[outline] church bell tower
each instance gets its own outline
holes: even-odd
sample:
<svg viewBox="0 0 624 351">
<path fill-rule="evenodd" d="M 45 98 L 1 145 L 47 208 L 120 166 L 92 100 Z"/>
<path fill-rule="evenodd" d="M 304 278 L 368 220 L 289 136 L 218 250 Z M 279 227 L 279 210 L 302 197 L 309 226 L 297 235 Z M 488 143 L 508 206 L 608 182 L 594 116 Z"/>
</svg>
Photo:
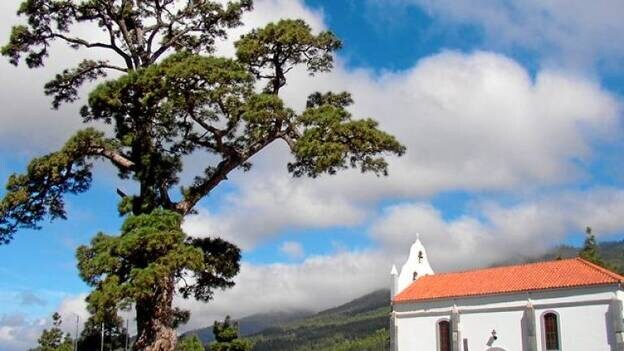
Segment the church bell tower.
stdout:
<svg viewBox="0 0 624 351">
<path fill-rule="evenodd" d="M 394 297 L 410 285 L 414 281 L 425 275 L 432 275 L 434 273 L 429 263 L 425 247 L 420 240 L 418 233 L 416 240 L 411 246 L 408 259 L 403 265 L 399 273 L 394 265 L 391 272 L 392 280 L 392 297 Z"/>
</svg>

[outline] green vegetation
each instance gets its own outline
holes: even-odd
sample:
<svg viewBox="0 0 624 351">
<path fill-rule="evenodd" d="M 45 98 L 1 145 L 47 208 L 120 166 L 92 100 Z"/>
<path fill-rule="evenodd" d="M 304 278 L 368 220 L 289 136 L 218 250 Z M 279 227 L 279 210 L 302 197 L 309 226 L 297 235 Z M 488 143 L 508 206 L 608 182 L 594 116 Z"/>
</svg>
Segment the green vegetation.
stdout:
<svg viewBox="0 0 624 351">
<path fill-rule="evenodd" d="M 213 330 L 216 341 L 210 345 L 210 351 L 251 351 L 252 344 L 247 340 L 239 339 L 238 323 L 231 320 L 228 315 L 223 322 L 214 321 Z"/>
<path fill-rule="evenodd" d="M 201 342 L 197 336 L 187 336 L 180 339 L 176 347 L 176 351 L 205 351 L 205 349 Z"/>
<path fill-rule="evenodd" d="M 55 42 L 94 56 L 62 71 L 43 87 L 46 94 L 52 97 L 52 108 L 80 100 L 79 89 L 87 82 L 101 83 L 89 94 L 86 105 L 79 110 L 84 123 L 92 125 L 75 133 L 62 148 L 32 160 L 24 173 L 10 176 L 5 196 L 0 201 L 0 244 L 7 244 L 20 229 L 38 229 L 42 220 L 66 218 L 65 195 L 84 193 L 90 188 L 96 159 L 115 166 L 119 178 L 133 183 L 134 194 L 117 189 L 119 214 L 127 217 L 120 236 L 99 234 L 78 252 L 80 274 L 93 289 L 88 300 L 94 323 L 116 319 L 118 310 L 135 305 L 138 334 L 133 349 L 173 351 L 176 344 L 175 326 L 189 318 L 189 312 L 172 307 L 173 296 L 210 301 L 213 290 L 230 287 L 239 267 L 238 249 L 219 239 L 189 240 L 179 227 L 183 217 L 195 212 L 196 205 L 236 171 L 250 170 L 252 158 L 274 143 L 282 142 L 289 147 L 293 160 L 284 166 L 295 177 L 315 177 L 351 168 L 380 175 L 388 174 L 387 154 L 403 155 L 405 148 L 392 136 L 380 130 L 372 118 L 354 118 L 348 109 L 354 103 L 348 92 L 315 92 L 308 96 L 306 106 L 289 107 L 280 96 L 289 72 L 298 68 L 312 75 L 332 70 L 334 53 L 342 44 L 331 31 L 316 33 L 302 20 L 282 20 L 251 31 L 235 42 L 236 58 L 215 57 L 215 41 L 226 37 L 229 29 L 240 25 L 244 12 L 252 10 L 252 1 L 142 0 L 24 0 L 18 10 L 24 24 L 14 26 L 7 44 L 0 51 L 14 65 L 24 63 L 30 68 L 44 66 Z M 194 154 L 204 163 L 192 182 L 181 187 L 183 160 Z M 99 40 L 82 33 L 103 33 Z M 115 72 L 115 79 L 103 81 L 109 72 Z"/>
<path fill-rule="evenodd" d="M 78 265 L 81 277 L 95 289 L 87 297 L 88 307 L 94 321 L 99 322 L 115 320 L 118 309 L 136 305 L 137 310 L 142 312 L 138 318 L 139 324 L 148 322 L 143 320 L 144 316 L 156 316 L 158 321 L 168 318 L 168 325 L 154 326 L 162 332 L 187 321 L 190 313 L 176 309 L 169 310 L 167 306 L 171 306 L 174 293 L 170 286 L 178 286 L 178 293 L 185 297 L 191 296 L 200 301 L 211 300 L 214 289 L 233 286 L 232 279 L 239 270 L 240 250 L 235 246 L 220 239 L 193 239 L 186 236 L 181 229 L 182 216 L 175 212 L 163 210 L 156 210 L 149 214 L 129 215 L 123 225 L 120 236 L 111 236 L 100 233 L 96 235 L 89 246 L 82 246 L 77 249 Z M 146 343 L 141 334 L 135 343 Z M 191 277 L 190 284 L 184 279 L 184 275 Z"/>
<path fill-rule="evenodd" d="M 598 244 L 597 244 L 595 236 L 592 232 L 591 227 L 586 227 L 586 238 L 584 242 L 583 246 L 579 252 L 579 257 L 580 257 L 590 262 L 615 272 L 622 272 L 622 265 L 616 265 L 612 263 L 605 261 L 601 255 L 601 251 Z M 622 258 L 621 255 L 624 252 L 620 252 L 620 259 Z M 612 257 L 617 259 L 617 257 Z"/>
<path fill-rule="evenodd" d="M 73 351 L 73 341 L 69 334 L 64 334 L 60 328 L 62 321 L 61 317 L 58 313 L 54 313 L 52 317 L 53 326 L 49 329 L 44 329 L 38 340 L 38 346 L 30 351 Z"/>
<path fill-rule="evenodd" d="M 248 337 L 254 344 L 252 351 L 297 351 L 320 350 L 327 351 L 342 350 L 389 350 L 388 326 L 390 309 L 389 304 L 389 290 L 380 290 L 357 299 L 344 305 L 321 312 L 305 319 L 278 326 L 272 327 Z"/>
<path fill-rule="evenodd" d="M 620 241 L 596 243 L 595 239 L 590 229 L 590 233 L 587 237 L 582 248 L 578 248 L 565 245 L 561 245 L 539 259 L 532 259 L 527 261 L 547 260 L 550 259 L 580 257 L 620 274 L 624 274 L 624 240 Z"/>
<path fill-rule="evenodd" d="M 104 350 L 122 350 L 125 346 L 128 335 L 123 325 L 123 320 L 118 316 L 108 318 L 103 322 L 105 334 L 104 337 Z M 78 339 L 78 350 L 99 350 L 101 346 L 101 340 L 102 323 L 101 318 L 93 314 L 85 323 Z"/>
<path fill-rule="evenodd" d="M 308 311 L 300 310 L 298 311 L 285 311 L 265 313 L 260 313 L 247 316 L 237 320 L 240 335 L 245 336 L 251 335 L 262 331 L 270 327 L 296 322 L 313 315 L 315 313 Z M 189 336 L 196 336 L 201 340 L 203 344 L 209 344 L 216 339 L 214 339 L 213 327 L 207 327 L 186 332 L 184 335 Z"/>
<path fill-rule="evenodd" d="M 311 348 L 310 351 L 314 350 L 317 351 L 388 351 L 390 350 L 388 329 L 381 329 L 376 331 L 371 335 L 367 337 L 356 339 L 351 339 L 345 340 L 334 345 L 322 348 Z M 305 351 L 309 349 L 301 349 Z"/>
</svg>

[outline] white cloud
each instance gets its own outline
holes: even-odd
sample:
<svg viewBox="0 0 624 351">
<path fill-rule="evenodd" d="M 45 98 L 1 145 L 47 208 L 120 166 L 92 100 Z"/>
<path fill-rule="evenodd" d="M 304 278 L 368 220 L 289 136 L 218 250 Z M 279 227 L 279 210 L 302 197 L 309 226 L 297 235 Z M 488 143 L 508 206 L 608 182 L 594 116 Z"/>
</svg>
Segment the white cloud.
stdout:
<svg viewBox="0 0 624 351">
<path fill-rule="evenodd" d="M 21 351 L 29 349 L 35 346 L 40 335 L 43 330 L 52 326 L 51 315 L 40 318 L 31 318 L 20 312 L 15 314 L 0 314 L 0 349 L 4 351 Z M 77 296 L 69 296 L 64 299 L 55 310 L 61 315 L 62 320 L 61 329 L 66 333 L 70 333 L 73 337 L 75 334 L 75 324 L 76 316 L 80 316 L 80 329 L 88 317 L 85 300 L 86 294 L 82 294 Z"/>
<path fill-rule="evenodd" d="M 309 257 L 301 264 L 286 264 L 252 265 L 243 262 L 240 273 L 236 278 L 236 286 L 230 290 L 216 292 L 214 302 L 204 303 L 188 300 L 178 300 L 177 305 L 193 311 L 191 320 L 184 330 L 207 326 L 217 319 L 222 319 L 227 315 L 237 318 L 260 312 L 275 311 L 306 310 L 316 311 L 341 304 L 379 288 L 385 287 L 385 279 L 389 269 L 386 265 L 387 259 L 377 252 L 358 252 L 338 253 L 333 255 Z"/>
<path fill-rule="evenodd" d="M 277 235 L 281 230 L 297 228 L 326 228 L 338 225 L 352 225 L 361 221 L 364 215 L 363 211 L 354 206 L 341 196 L 320 198 L 314 194 L 313 188 L 294 185 L 296 180 L 286 177 L 280 177 L 256 182 L 245 182 L 240 184 L 240 191 L 228 196 L 219 213 L 212 213 L 207 210 L 202 210 L 198 215 L 187 217 L 184 226 L 185 231 L 194 236 L 220 236 L 235 243 L 245 249 L 249 249 L 256 245 L 262 240 Z M 249 175 L 253 178 L 259 175 Z"/>
<path fill-rule="evenodd" d="M 624 210 L 624 190 L 604 188 L 583 192 L 571 192 L 525 201 L 512 206 L 506 206 L 491 202 L 482 202 L 474 205 L 473 213 L 446 221 L 439 210 L 426 203 L 418 202 L 408 202 L 387 208 L 382 216 L 371 226 L 371 234 L 394 258 L 406 254 L 406 248 L 419 232 L 426 247 L 434 270 L 442 271 L 481 267 L 510 260 L 539 256 L 555 246 L 564 242 L 567 234 L 583 232 L 585 226 L 591 226 L 600 240 L 606 240 L 624 231 L 624 219 L 616 214 Z"/>
<path fill-rule="evenodd" d="M 591 70 L 594 64 L 617 64 L 624 56 L 624 45 L 613 38 L 614 33 L 623 32 L 624 26 L 620 14 L 624 12 L 624 3 L 618 0 L 598 0 L 594 1 L 576 0 L 522 0 L 502 1 L 474 0 L 392 0 L 393 4 L 417 4 L 427 11 L 435 20 L 443 23 L 476 25 L 484 31 L 487 42 L 499 48 L 516 48 L 527 49 L 538 54 L 545 61 L 545 65 L 564 66 L 575 69 Z M 386 8 L 388 4 L 377 0 L 368 0 Z"/>
<path fill-rule="evenodd" d="M 189 220 L 191 227 L 209 229 L 209 233 L 218 233 L 248 248 L 286 228 L 293 227 L 321 227 L 356 224 L 364 218 L 370 205 L 383 198 L 426 198 L 440 192 L 453 190 L 478 191 L 524 192 L 551 185 L 565 184 L 579 180 L 584 176 L 584 170 L 579 166 L 592 159 L 593 153 L 591 145 L 596 141 L 607 142 L 621 133 L 619 122 L 620 105 L 616 98 L 593 83 L 580 77 L 553 71 L 539 71 L 534 79 L 519 63 L 501 55 L 483 52 L 468 54 L 446 52 L 421 60 L 408 70 L 375 76 L 364 70 L 350 71 L 339 66 L 334 73 L 311 79 L 305 74 L 294 74 L 284 94 L 291 106 L 302 107 L 308 93 L 317 90 L 347 90 L 353 93 L 356 103 L 353 109 L 355 116 L 372 116 L 379 120 L 382 128 L 397 136 L 409 149 L 403 158 L 390 158 L 390 176 L 379 178 L 353 170 L 316 179 L 292 179 L 284 169 L 289 157 L 285 145 L 275 145 L 254 159 L 255 167 L 250 173 L 232 175 L 231 181 L 239 190 L 221 211 L 200 210 L 199 217 Z"/>
<path fill-rule="evenodd" d="M 304 249 L 301 243 L 293 241 L 285 241 L 280 247 L 280 251 L 290 258 L 291 259 L 298 259 L 304 257 L 305 254 Z"/>
<path fill-rule="evenodd" d="M 82 330 L 82 326 L 90 316 L 87 310 L 87 304 L 85 300 L 88 294 L 84 293 L 76 296 L 70 296 L 63 299 L 56 310 L 61 315 L 63 322 L 62 326 L 64 331 L 69 332 L 73 334 L 75 330 L 75 325 L 76 317 L 79 317 L 80 327 Z"/>
<path fill-rule="evenodd" d="M 3 350 L 11 351 L 26 350 L 34 345 L 38 336 L 43 328 L 42 321 L 38 320 L 28 321 L 25 316 L 21 314 L 14 314 L 10 315 L 0 315 L 0 345 Z"/>
</svg>

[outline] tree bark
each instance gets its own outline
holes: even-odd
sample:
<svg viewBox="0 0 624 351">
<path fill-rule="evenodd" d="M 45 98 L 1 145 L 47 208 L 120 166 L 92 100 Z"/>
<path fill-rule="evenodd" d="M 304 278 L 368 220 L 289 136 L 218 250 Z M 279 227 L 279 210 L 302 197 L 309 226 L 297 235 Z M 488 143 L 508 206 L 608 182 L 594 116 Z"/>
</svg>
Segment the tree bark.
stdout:
<svg viewBox="0 0 624 351">
<path fill-rule="evenodd" d="M 137 301 L 136 305 L 137 319 L 137 338 L 132 350 L 139 351 L 174 351 L 176 346 L 177 338 L 176 330 L 172 326 L 172 304 L 174 288 L 174 284 L 173 279 L 168 279 L 165 283 L 155 288 L 153 298 Z"/>
</svg>

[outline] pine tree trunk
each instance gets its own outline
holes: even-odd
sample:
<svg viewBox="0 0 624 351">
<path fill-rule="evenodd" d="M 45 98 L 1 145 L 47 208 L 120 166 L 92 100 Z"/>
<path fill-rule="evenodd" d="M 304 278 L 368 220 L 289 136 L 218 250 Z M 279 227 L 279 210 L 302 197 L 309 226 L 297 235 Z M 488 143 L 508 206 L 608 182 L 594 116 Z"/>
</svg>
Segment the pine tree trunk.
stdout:
<svg viewBox="0 0 624 351">
<path fill-rule="evenodd" d="M 176 346 L 177 338 L 176 330 L 172 326 L 172 304 L 174 288 L 173 278 L 171 280 L 155 289 L 154 298 L 138 301 L 136 305 L 137 319 L 137 338 L 132 350 L 139 351 L 174 351 Z"/>
</svg>

